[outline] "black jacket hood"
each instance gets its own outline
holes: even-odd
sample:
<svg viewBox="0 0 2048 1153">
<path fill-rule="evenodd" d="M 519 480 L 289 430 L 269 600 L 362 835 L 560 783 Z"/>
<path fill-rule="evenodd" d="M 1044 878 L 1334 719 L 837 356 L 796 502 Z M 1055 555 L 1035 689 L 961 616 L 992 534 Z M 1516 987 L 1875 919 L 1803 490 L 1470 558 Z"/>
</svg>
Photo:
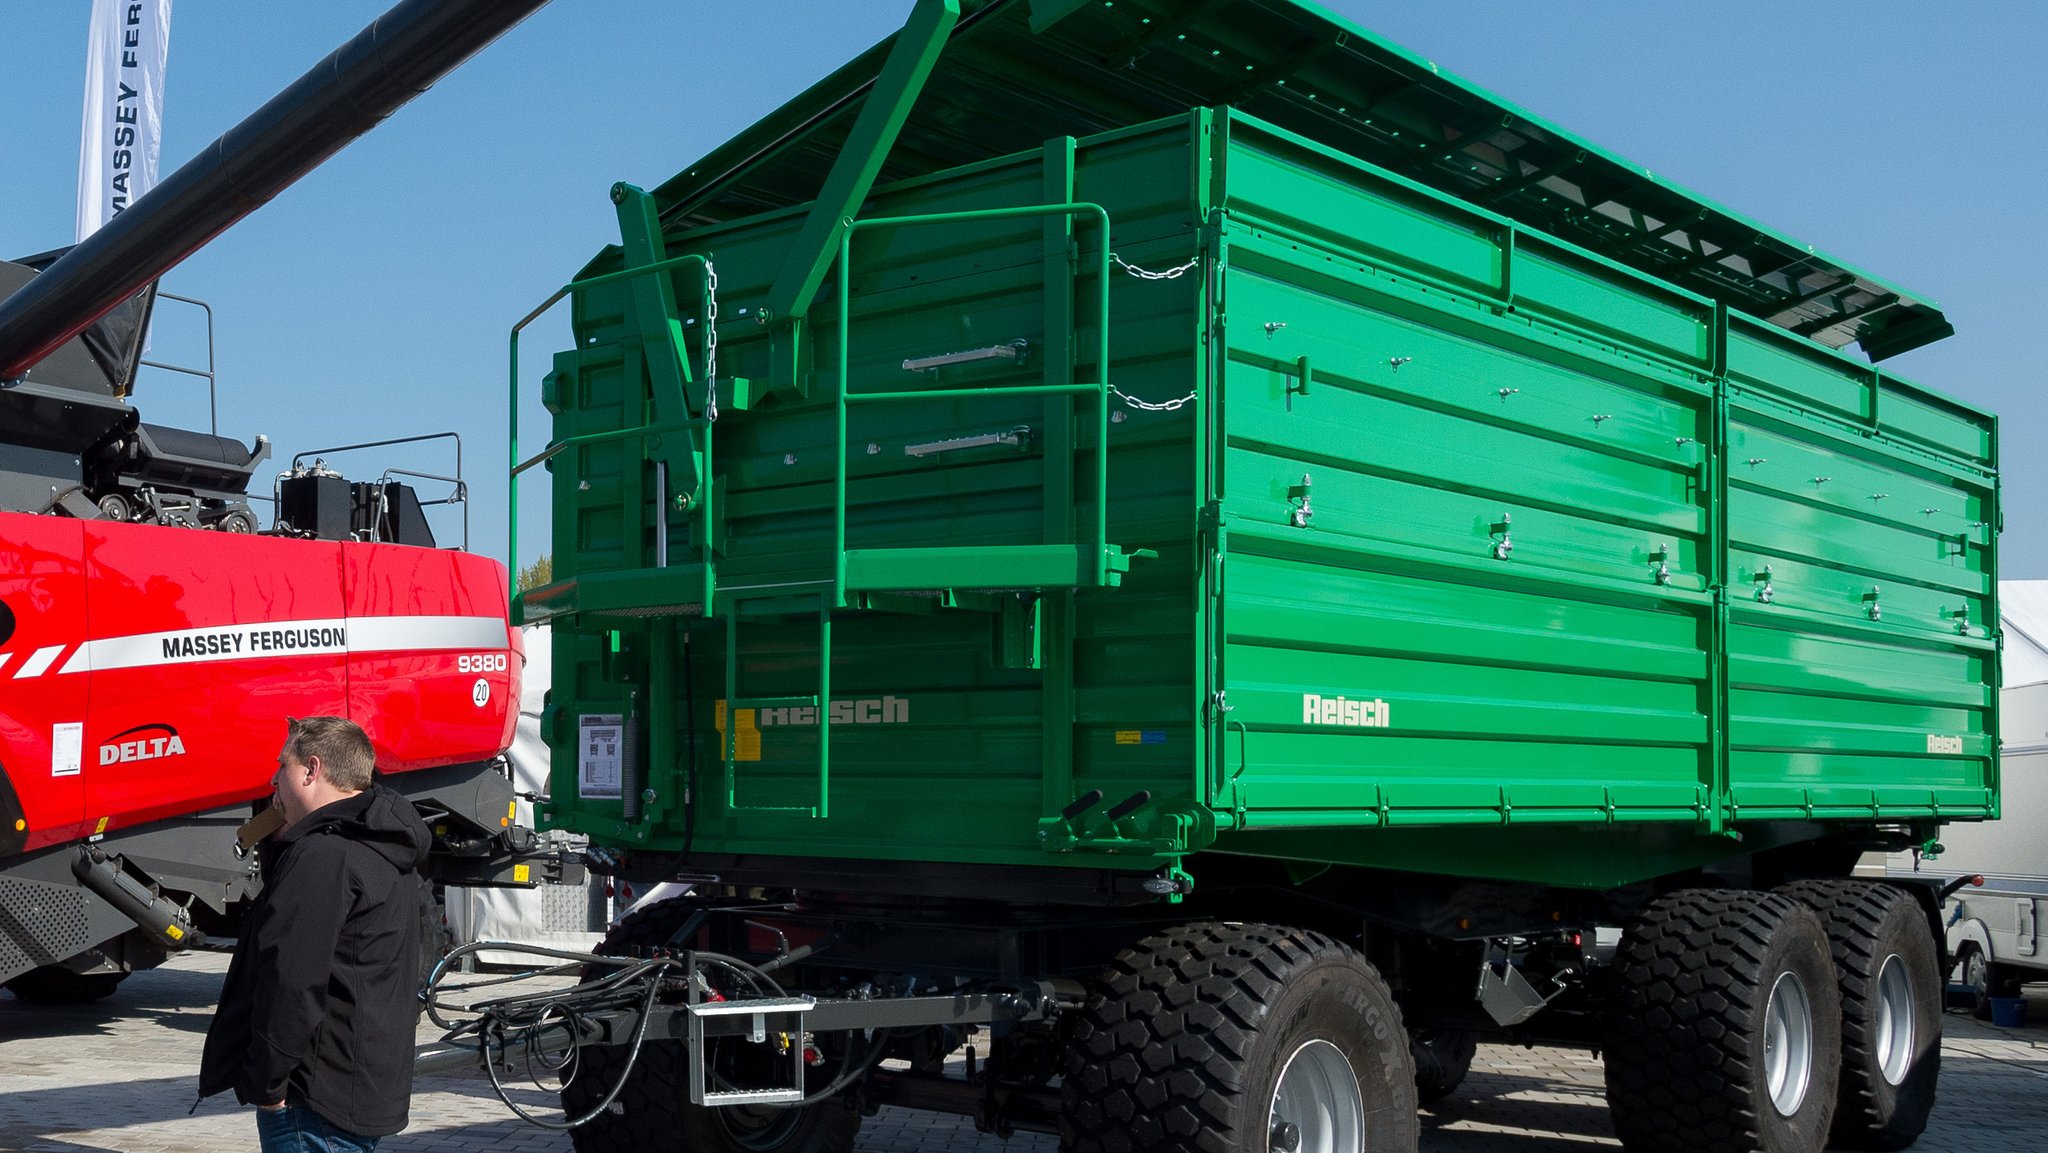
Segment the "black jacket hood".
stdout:
<svg viewBox="0 0 2048 1153">
<path fill-rule="evenodd" d="M 369 789 L 320 808 L 277 834 L 274 840 L 283 847 L 315 833 L 339 833 L 377 853 L 402 873 L 416 870 L 426 859 L 431 836 L 408 800 L 382 784 L 373 784 Z"/>
</svg>

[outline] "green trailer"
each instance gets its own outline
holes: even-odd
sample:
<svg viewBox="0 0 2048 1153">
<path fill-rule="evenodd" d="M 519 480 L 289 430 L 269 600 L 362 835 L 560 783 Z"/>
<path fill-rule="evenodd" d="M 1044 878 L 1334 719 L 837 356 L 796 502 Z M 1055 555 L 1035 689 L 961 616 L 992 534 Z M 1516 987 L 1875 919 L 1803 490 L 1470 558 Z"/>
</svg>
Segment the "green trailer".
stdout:
<svg viewBox="0 0 2048 1153">
<path fill-rule="evenodd" d="M 625 920 L 607 952 L 669 948 L 737 959 L 682 994 L 691 1004 L 806 1002 L 809 1023 L 588 1052 L 563 1101 L 575 1113 L 625 1086 L 577 1135 L 578 1148 L 848 1149 L 863 1109 L 889 1102 L 974 1113 L 988 1129 L 1057 1129 L 1069 1150 L 1412 1149 L 1416 1105 L 1454 1091 L 1479 1035 L 1601 1048 L 1617 1130 L 1631 1150 L 1902 1148 L 1933 1103 L 1943 971 L 1935 892 L 1852 880 L 1860 853 L 1934 844 L 1942 822 L 1997 817 L 1996 421 L 1874 365 L 1951 331 L 1937 306 L 1668 183 L 1313 6 L 1280 0 L 923 0 L 904 29 L 656 190 L 612 189 L 621 235 L 564 289 L 576 335 L 543 384 L 553 431 L 513 459 L 551 473 L 553 581 L 517 598 L 520 619 L 554 626 L 549 824 L 592 837 L 597 864 L 626 881 L 690 880 L 694 890 Z M 832 1030 L 850 1002 L 907 998 L 888 1029 Z M 941 1072 L 967 1024 L 994 1023 L 966 1078 Z M 775 1038 L 831 1075 L 830 1093 L 791 1084 Z M 1011 1005 L 980 1017 L 915 1008 L 944 997 Z"/>
</svg>

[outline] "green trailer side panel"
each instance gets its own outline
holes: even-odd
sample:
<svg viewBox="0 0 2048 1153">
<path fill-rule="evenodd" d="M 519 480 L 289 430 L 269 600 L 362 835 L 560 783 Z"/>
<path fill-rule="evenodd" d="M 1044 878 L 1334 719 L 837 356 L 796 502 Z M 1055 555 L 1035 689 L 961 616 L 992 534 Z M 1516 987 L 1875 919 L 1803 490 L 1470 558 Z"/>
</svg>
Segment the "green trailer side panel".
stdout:
<svg viewBox="0 0 2048 1153">
<path fill-rule="evenodd" d="M 1220 852 L 1573 885 L 1622 884 L 1854 825 L 1984 817 L 1996 810 L 1995 429 L 1989 418 L 1601 256 L 1228 109 L 1216 108 L 880 186 L 859 216 L 904 223 L 854 230 L 844 301 L 831 286 L 813 314 L 807 389 L 759 394 L 736 382 L 771 370 L 774 340 L 748 317 L 788 260 L 806 205 L 669 233 L 665 250 L 709 257 L 717 268 L 721 418 L 695 428 L 713 465 L 704 507 L 676 509 L 654 468 L 641 320 L 618 281 L 576 292 L 576 340 L 547 386 L 558 439 L 590 436 L 554 458 L 558 580 L 527 603 L 558 607 L 552 824 L 664 852 L 1152 869 Z M 648 749 L 637 813 L 578 751 L 583 725 L 616 716 Z M 1075 548 L 1100 510 L 1124 572 L 1098 583 Z M 703 353 L 697 272 L 672 271 L 686 353 Z M 1096 306 L 1105 244 L 1115 253 L 1105 330 Z M 933 222 L 924 217 L 1035 206 L 1053 211 Z M 1093 386 L 1105 373 L 1119 400 L 1105 422 Z"/>
</svg>

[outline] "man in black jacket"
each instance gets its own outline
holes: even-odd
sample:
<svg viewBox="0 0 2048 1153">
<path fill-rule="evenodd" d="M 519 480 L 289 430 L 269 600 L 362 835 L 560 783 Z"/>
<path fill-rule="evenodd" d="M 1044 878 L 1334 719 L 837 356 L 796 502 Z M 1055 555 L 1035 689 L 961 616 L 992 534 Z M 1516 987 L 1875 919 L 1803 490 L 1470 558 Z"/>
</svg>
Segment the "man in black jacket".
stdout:
<svg viewBox="0 0 2048 1153">
<path fill-rule="evenodd" d="M 426 856 L 430 835 L 408 800 L 371 780 L 375 756 L 364 730 L 342 717 L 294 719 L 278 759 L 274 801 L 288 823 L 260 846 L 264 882 L 240 937 L 206 1042 L 199 1078 L 202 1098 L 232 1088 L 238 1101 L 257 1106 L 262 1151 L 367 1151 L 406 1125 L 411 1087 L 421 941 L 419 866 Z"/>
</svg>

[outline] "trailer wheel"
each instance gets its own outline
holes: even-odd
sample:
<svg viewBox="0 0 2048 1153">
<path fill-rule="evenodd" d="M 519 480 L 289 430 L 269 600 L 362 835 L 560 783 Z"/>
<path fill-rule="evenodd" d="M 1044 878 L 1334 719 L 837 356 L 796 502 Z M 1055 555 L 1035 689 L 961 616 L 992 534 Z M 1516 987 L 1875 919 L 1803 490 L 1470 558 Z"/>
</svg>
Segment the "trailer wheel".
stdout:
<svg viewBox="0 0 2048 1153">
<path fill-rule="evenodd" d="M 1625 933 L 1616 959 L 1617 986 L 1604 1020 L 1607 1096 L 1616 1130 L 1625 1148 L 1646 1153 L 1814 1153 L 1824 1146 L 1835 1109 L 1841 1046 L 1841 1006 L 1825 931 L 1815 914 L 1782 894 L 1690 889 L 1660 898 L 1641 909 Z"/>
<path fill-rule="evenodd" d="M 682 1041 L 646 1041 L 623 1087 L 607 1111 L 570 1133 L 577 1153 L 850 1153 L 862 1122 L 860 1114 L 837 1099 L 797 1108 L 694 1106 L 687 1097 L 688 1061 Z M 663 901 L 632 913 L 610 931 L 596 952 L 620 956 L 666 946 L 699 904 L 688 896 Z M 588 1112 L 616 1085 L 628 1051 L 623 1047 L 584 1047 L 576 1075 L 561 1091 L 561 1106 L 572 1119 Z"/>
<path fill-rule="evenodd" d="M 23 1002 L 46 1005 L 79 1005 L 98 1001 L 112 994 L 129 973 L 125 972 L 81 974 L 59 965 L 46 965 L 23 972 L 5 982 L 5 987 Z"/>
<path fill-rule="evenodd" d="M 1073 1017 L 1062 1095 L 1063 1153 L 1412 1153 L 1418 1141 L 1414 1073 L 1398 1009 L 1380 975 L 1353 950 L 1320 934 L 1267 925 L 1196 924 L 1152 936 L 1125 950 L 1093 984 L 1085 1005 Z"/>
<path fill-rule="evenodd" d="M 1991 998 L 2018 996 L 2022 982 L 2015 976 L 2003 971 L 2004 967 L 1993 964 L 1975 942 L 1964 943 L 1957 965 L 1961 976 L 1961 983 L 1969 989 L 1971 1014 L 1978 1020 L 1991 1020 Z"/>
<path fill-rule="evenodd" d="M 1924 1129 L 1933 1106 L 1941 1056 L 1943 979 L 1926 916 L 1910 895 L 1887 885 L 1849 880 L 1809 880 L 1787 885 L 1781 890 L 1820 914 L 1831 942 L 1842 1005 L 1843 1035 L 1842 1070 L 1832 1142 L 1843 1149 L 1898 1150 L 1911 1145 Z"/>
<path fill-rule="evenodd" d="M 1409 1049 L 1415 1066 L 1418 1103 L 1423 1106 L 1433 1105 L 1450 1096 L 1466 1077 L 1476 1053 L 1477 1035 L 1469 1031 L 1450 1029 L 1415 1029 L 1409 1031 Z"/>
</svg>

